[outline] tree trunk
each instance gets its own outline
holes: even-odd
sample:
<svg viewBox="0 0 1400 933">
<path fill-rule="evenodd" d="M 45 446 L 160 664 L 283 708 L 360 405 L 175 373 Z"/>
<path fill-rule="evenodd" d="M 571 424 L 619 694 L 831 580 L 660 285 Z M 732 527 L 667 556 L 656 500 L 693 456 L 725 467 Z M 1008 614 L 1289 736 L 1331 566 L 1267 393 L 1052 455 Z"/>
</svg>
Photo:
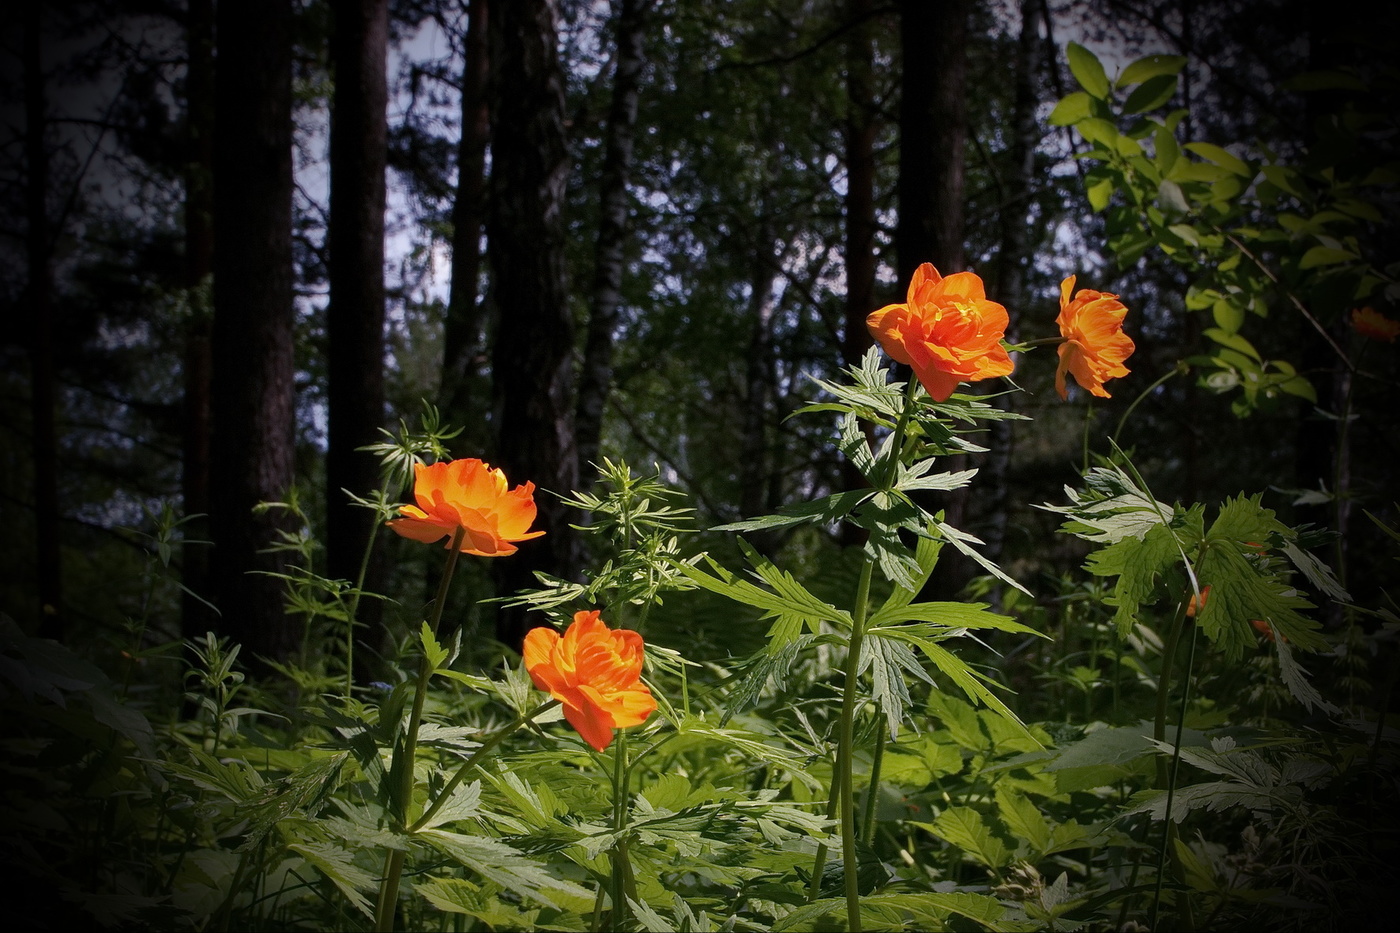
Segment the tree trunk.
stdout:
<svg viewBox="0 0 1400 933">
<path fill-rule="evenodd" d="M 212 0 L 191 0 L 186 12 L 188 68 L 186 81 L 188 150 L 185 173 L 185 283 L 189 313 L 185 331 L 182 460 L 182 489 L 186 540 L 205 541 L 209 540 L 209 512 L 211 352 L 210 337 L 212 322 L 211 293 L 214 252 L 213 210 L 214 56 L 214 6 Z M 199 597 L 208 598 L 209 546 L 200 543 L 181 549 L 182 602 L 181 633 L 185 640 L 196 638 L 217 626 L 214 615 Z"/>
<path fill-rule="evenodd" d="M 577 487 L 578 465 L 574 434 L 573 329 L 567 288 L 562 214 L 569 165 L 564 122 L 564 80 L 557 53 L 556 10 L 552 0 L 518 0 L 494 9 L 490 24 L 492 80 L 491 105 L 492 165 L 488 232 L 493 304 L 499 315 L 492 359 L 498 462 L 513 485 L 532 480 L 537 486 L 538 526 L 546 535 L 522 547 L 520 553 L 493 565 L 500 596 L 534 584 L 534 570 L 570 578 L 578 572 L 578 543 L 569 521 L 575 520 L 551 493 L 568 495 Z M 520 610 L 502 610 L 497 619 L 497 638 L 518 650 L 530 622 Z"/>
<path fill-rule="evenodd" d="M 629 213 L 627 186 L 633 152 L 640 77 L 645 63 L 643 45 L 646 11 L 650 0 L 617 0 L 616 63 L 612 100 L 608 117 L 606 148 L 600 180 L 600 216 L 596 247 L 591 309 L 586 335 L 580 379 L 576 429 L 580 478 L 586 485 L 596 476 L 603 416 L 611 386 L 613 342 L 621 299 L 625 246 Z"/>
<path fill-rule="evenodd" d="M 994 299 L 1008 308 L 1009 323 L 1005 336 L 1012 342 L 1019 340 L 1019 320 L 1027 298 L 1026 269 L 1029 262 L 1029 227 L 1027 213 L 1031 197 L 1035 155 L 1040 139 L 1034 79 L 1039 48 L 1038 13 L 1041 0 L 1020 0 L 1021 27 L 1018 38 L 1010 152 L 1010 171 L 1006 174 L 1000 218 L 1000 238 Z M 1009 473 L 1014 441 L 1014 421 L 994 421 L 990 427 L 990 449 L 982 475 L 986 484 L 985 493 L 991 509 L 985 535 L 987 555 L 996 561 L 1003 554 L 1009 518 Z M 1003 394 L 994 403 L 1009 410 L 1011 397 Z"/>
<path fill-rule="evenodd" d="M 284 557 L 260 552 L 272 543 L 286 519 L 275 510 L 253 515 L 259 501 L 283 499 L 292 483 L 295 422 L 291 226 L 292 177 L 290 0 L 248 0 L 218 5 L 214 184 L 216 244 L 214 294 L 210 527 L 215 544 L 211 577 L 225 632 L 244 645 L 244 657 L 286 658 L 294 641 L 293 630 L 283 619 L 283 582 L 255 571 L 284 572 Z"/>
<path fill-rule="evenodd" d="M 873 52 L 868 21 L 873 5 L 872 0 L 848 0 L 848 14 L 854 24 L 846 43 L 847 80 L 847 111 L 844 136 L 847 177 L 847 191 L 845 199 L 845 269 L 847 286 L 841 352 L 846 365 L 857 365 L 874 340 L 865 323 L 867 317 L 875 308 L 874 294 L 876 263 L 874 247 L 877 224 L 874 195 L 875 177 L 874 143 L 879 128 L 878 109 L 872 82 Z M 867 483 L 858 469 L 848 459 L 842 459 L 842 488 L 849 490 L 860 488 Z M 841 526 L 841 542 L 850 547 L 865 542 L 866 532 L 848 521 Z"/>
<path fill-rule="evenodd" d="M 901 0 L 901 43 L 903 62 L 900 111 L 899 206 L 896 241 L 899 282 L 907 283 L 920 263 L 931 262 L 945 275 L 963 269 L 964 169 L 963 152 L 967 135 L 966 92 L 966 39 L 971 0 L 945 0 L 933 4 L 922 0 Z"/>
<path fill-rule="evenodd" d="M 331 63 L 335 74 L 330 146 L 330 212 L 328 236 L 330 293 L 328 329 L 327 575 L 354 583 L 365 566 L 364 588 L 372 592 L 382 592 L 384 572 L 379 546 L 366 555 L 374 530 L 372 513 L 351 503 L 345 491 L 364 498 L 381 485 L 377 458 L 357 448 L 379 441 L 384 418 L 384 335 L 385 315 L 384 252 L 385 176 L 387 152 L 387 84 L 388 0 L 339 0 L 334 5 Z M 369 598 L 358 603 L 366 647 L 377 649 L 381 601 Z"/>
<path fill-rule="evenodd" d="M 777 273 L 771 221 L 760 220 L 758 234 L 754 246 L 754 263 L 750 279 L 749 316 L 751 329 L 746 364 L 745 392 L 738 469 L 740 485 L 740 513 L 745 517 L 752 517 L 768 511 L 769 476 L 776 468 L 768 435 L 775 393 L 772 348 L 773 288 Z M 762 550 L 771 542 L 761 542 L 763 535 L 750 538 Z"/>
<path fill-rule="evenodd" d="M 901 43 L 903 62 L 900 111 L 899 208 L 895 242 L 900 285 L 906 285 L 921 262 L 932 262 L 944 276 L 963 269 L 964 170 L 963 153 L 967 133 L 966 102 L 966 36 L 971 0 L 946 0 L 934 4 L 919 0 L 901 0 Z M 959 588 L 967 572 L 947 549 L 929 581 L 929 590 L 946 598 Z M 947 523 L 959 527 L 966 513 L 967 490 L 957 490 L 941 497 L 937 507 L 943 509 Z M 949 470 L 965 469 L 965 457 L 952 457 L 945 466 Z"/>
<path fill-rule="evenodd" d="M 56 398 L 52 322 L 52 240 L 47 205 L 49 178 L 45 138 L 47 106 L 42 56 L 42 4 L 25 5 L 23 62 L 25 115 L 26 203 L 27 224 L 26 241 L 28 284 L 26 309 L 31 327 L 29 353 L 30 360 L 34 514 L 35 518 L 38 613 L 37 631 L 40 637 L 61 639 L 64 635 L 57 479 L 59 468 L 55 415 Z"/>
<path fill-rule="evenodd" d="M 467 448 L 471 456 L 480 456 L 486 444 L 487 421 L 478 410 L 487 394 L 483 387 L 485 362 L 485 314 L 478 295 L 482 256 L 481 239 L 487 206 L 486 159 L 490 138 L 490 115 L 487 85 L 489 74 L 489 0 L 470 0 L 461 99 L 461 136 L 457 159 L 458 180 L 453 212 L 451 283 L 444 329 L 444 359 L 440 394 L 445 423 L 464 428 L 458 444 Z"/>
</svg>

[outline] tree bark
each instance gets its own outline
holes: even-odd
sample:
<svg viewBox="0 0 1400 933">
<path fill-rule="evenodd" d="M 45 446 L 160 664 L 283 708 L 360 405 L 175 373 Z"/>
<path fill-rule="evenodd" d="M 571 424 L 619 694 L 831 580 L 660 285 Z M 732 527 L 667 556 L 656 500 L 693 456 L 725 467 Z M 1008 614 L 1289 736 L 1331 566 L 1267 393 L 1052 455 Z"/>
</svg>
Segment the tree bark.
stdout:
<svg viewBox="0 0 1400 933">
<path fill-rule="evenodd" d="M 253 515 L 259 501 L 283 499 L 293 480 L 294 423 L 292 249 L 291 0 L 249 0 L 218 4 L 214 184 L 216 244 L 214 294 L 210 526 L 215 545 L 211 577 L 224 631 L 244 646 L 244 659 L 286 657 L 291 651 L 293 627 L 283 623 L 283 581 L 255 571 L 283 572 L 286 564 L 282 555 L 263 553 L 287 522 L 276 510 Z"/>
<path fill-rule="evenodd" d="M 182 488 L 186 540 L 207 541 L 209 537 L 211 361 L 210 335 L 212 324 L 211 291 L 214 254 L 213 208 L 214 108 L 214 5 L 212 0 L 190 0 L 186 14 L 188 68 L 186 82 L 187 134 L 188 149 L 185 170 L 185 284 L 189 313 L 185 331 L 182 445 Z M 187 640 L 199 637 L 217 626 L 213 613 L 200 597 L 208 598 L 209 552 L 207 544 L 194 544 L 181 549 L 181 578 L 184 589 L 181 610 L 181 635 Z"/>
<path fill-rule="evenodd" d="M 470 448 L 472 455 L 479 456 L 486 443 L 487 422 L 478 409 L 488 394 L 484 388 L 485 348 L 485 315 L 479 292 L 482 258 L 481 239 L 487 207 L 486 157 L 490 140 L 490 113 L 487 89 L 489 74 L 489 0 L 470 0 L 460 107 L 461 131 L 457 162 L 458 180 L 453 210 L 451 284 L 444 326 L 442 386 L 439 395 L 443 405 L 444 423 L 464 428 L 459 444 Z"/>
<path fill-rule="evenodd" d="M 845 201 L 845 251 L 846 295 L 841 349 L 843 363 L 856 366 L 874 341 L 865 320 L 875 308 L 876 255 L 874 251 L 876 226 L 874 142 L 879 129 L 878 108 L 872 82 L 873 50 L 868 23 L 873 7 L 873 0 L 848 0 L 848 15 L 855 24 L 848 37 L 845 51 L 847 67 L 847 111 L 844 132 L 847 190 Z M 843 489 L 859 489 L 867 483 L 851 461 L 841 460 Z M 865 542 L 866 532 L 850 522 L 841 525 L 841 542 L 849 547 Z"/>
<path fill-rule="evenodd" d="M 546 535 L 522 547 L 520 553 L 494 564 L 498 592 L 505 596 L 534 583 L 534 570 L 570 578 L 578 572 L 578 541 L 569 521 L 576 520 L 550 493 L 567 495 L 577 487 L 578 465 L 574 431 L 573 324 L 569 306 L 564 249 L 564 198 L 569 165 L 565 131 L 563 75 L 558 58 L 555 4 L 549 0 L 518 0 L 493 10 L 490 23 L 492 80 L 491 103 L 492 165 L 488 233 L 493 305 L 499 315 L 492 359 L 498 461 L 513 485 L 532 480 L 537 486 L 538 526 Z M 497 618 L 497 638 L 518 650 L 530 622 L 521 611 L 503 609 Z"/>
<path fill-rule="evenodd" d="M 379 441 L 384 418 L 384 337 L 385 315 L 384 257 L 387 139 L 387 86 L 388 0 L 338 0 L 333 6 L 332 60 L 334 85 L 330 148 L 330 211 L 328 235 L 330 300 L 328 316 L 328 445 L 326 465 L 327 573 L 332 578 L 356 582 L 372 535 L 372 513 L 351 503 L 345 491 L 364 498 L 381 485 L 377 458 L 357 448 Z M 381 603 L 369 598 L 358 603 L 366 647 L 377 648 Z M 369 592 L 383 591 L 384 570 L 379 546 L 369 556 L 363 585 Z"/>
<path fill-rule="evenodd" d="M 901 0 L 902 95 L 900 107 L 899 212 L 895 237 L 899 281 L 906 284 L 919 264 L 931 261 L 944 275 L 963 269 L 964 159 L 967 125 L 965 101 L 967 25 L 972 0 L 943 0 L 934 4 L 922 0 Z"/>
<path fill-rule="evenodd" d="M 1035 153 L 1040 140 L 1034 79 L 1040 45 L 1038 26 L 1039 0 L 1020 0 L 1021 23 L 1017 47 L 1009 168 L 1005 177 L 1000 218 L 1000 242 L 996 272 L 995 300 L 1007 307 L 1009 322 L 1005 337 L 1013 343 L 1019 340 L 1019 319 L 1027 298 L 1026 269 L 1029 262 L 1030 229 L 1027 214 L 1032 193 Z M 983 473 L 990 510 L 985 537 L 987 555 L 995 561 L 1003 554 L 1009 518 L 1009 474 L 1014 442 L 1013 421 L 993 421 L 990 427 L 990 447 Z M 995 401 L 999 408 L 1009 409 L 1011 396 L 1001 395 Z"/>
<path fill-rule="evenodd" d="M 603 417 L 611 387 L 613 343 L 620 305 L 629 212 L 627 185 L 632 161 L 640 79 L 645 62 L 643 44 L 647 8 L 651 0 L 617 0 L 616 61 L 612 98 L 607 123 L 607 139 L 600 184 L 600 211 L 591 306 L 580 376 L 576 429 L 580 478 L 586 484 L 596 477 Z"/>
<path fill-rule="evenodd" d="M 52 322 L 52 236 L 48 213 L 48 153 L 46 149 L 47 104 L 42 54 L 42 4 L 24 6 L 23 72 L 25 116 L 27 294 L 27 310 L 31 329 L 29 351 L 30 361 L 34 515 L 36 532 L 37 631 L 40 637 L 62 639 L 64 633 L 57 477 L 59 469 L 55 415 L 56 396 Z"/>
<path fill-rule="evenodd" d="M 900 285 L 906 285 L 921 262 L 932 262 L 943 276 L 963 269 L 964 171 L 963 153 L 967 134 L 966 93 L 966 39 L 971 0 L 946 0 L 934 4 L 918 0 L 901 0 L 900 30 L 903 66 L 900 109 L 899 210 L 896 232 L 896 251 Z M 948 598 L 959 588 L 966 571 L 947 548 L 929 580 L 930 591 Z M 941 497 L 939 504 L 948 523 L 956 527 L 963 523 L 967 504 L 966 490 L 958 490 Z M 946 469 L 964 469 L 964 456 L 949 458 Z"/>
</svg>

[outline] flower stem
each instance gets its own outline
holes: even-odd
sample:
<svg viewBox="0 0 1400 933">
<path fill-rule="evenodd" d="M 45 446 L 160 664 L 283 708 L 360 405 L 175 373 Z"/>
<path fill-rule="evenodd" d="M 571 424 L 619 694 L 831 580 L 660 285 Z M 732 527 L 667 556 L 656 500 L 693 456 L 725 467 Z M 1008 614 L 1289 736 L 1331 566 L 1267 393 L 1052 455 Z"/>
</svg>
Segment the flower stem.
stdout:
<svg viewBox="0 0 1400 933">
<path fill-rule="evenodd" d="M 838 737 L 838 774 L 841 790 L 840 816 L 848 931 L 860 933 L 859 893 L 854 812 L 853 778 L 854 724 L 860 655 L 864 634 L 873 566 L 869 558 L 864 556 L 852 616 L 853 621 L 846 665 Z"/>
<path fill-rule="evenodd" d="M 882 704 L 876 703 L 875 717 L 878 723 L 877 742 L 872 762 L 870 778 L 867 788 L 861 830 L 861 839 L 867 845 L 872 845 L 875 828 L 875 815 L 882 765 L 888 734 L 887 725 L 879 722 L 884 719 Z"/>
<path fill-rule="evenodd" d="M 560 701 L 551 699 L 518 716 L 515 720 L 498 730 L 477 748 L 467 760 L 461 765 L 430 806 L 407 831 L 411 833 L 419 831 L 443 808 L 454 791 L 483 757 L 491 751 L 518 728 L 544 712 L 558 705 Z"/>
<path fill-rule="evenodd" d="M 415 781 L 415 760 L 418 733 L 422 718 L 428 684 L 434 671 L 434 665 L 425 650 L 421 659 L 410 717 L 401 742 L 396 748 L 389 774 L 398 776 L 398 786 L 390 788 L 393 815 L 399 826 L 407 829 Z M 399 883 L 405 859 L 405 852 L 396 849 L 389 853 L 376 907 L 376 931 L 388 933 L 392 930 Z M 429 632 L 435 635 L 440 622 L 453 573 L 458 560 L 465 529 L 459 526 L 454 533 L 449 546 L 449 553 L 428 624 Z"/>
<path fill-rule="evenodd" d="M 628 914 L 627 901 L 628 894 L 635 894 L 635 882 L 632 878 L 626 840 L 622 835 L 627 823 L 628 800 L 627 735 L 625 730 L 619 730 L 615 740 L 612 782 L 613 804 L 613 828 L 617 836 L 612 857 L 612 909 L 611 925 L 613 929 L 622 929 Z"/>
<path fill-rule="evenodd" d="M 1183 362 L 1179 362 L 1175 367 L 1156 380 L 1141 393 L 1134 400 L 1125 410 L 1119 420 L 1112 435 L 1112 441 L 1116 444 L 1129 417 L 1138 406 L 1144 400 L 1158 388 L 1175 376 L 1189 372 L 1189 367 Z"/>
</svg>

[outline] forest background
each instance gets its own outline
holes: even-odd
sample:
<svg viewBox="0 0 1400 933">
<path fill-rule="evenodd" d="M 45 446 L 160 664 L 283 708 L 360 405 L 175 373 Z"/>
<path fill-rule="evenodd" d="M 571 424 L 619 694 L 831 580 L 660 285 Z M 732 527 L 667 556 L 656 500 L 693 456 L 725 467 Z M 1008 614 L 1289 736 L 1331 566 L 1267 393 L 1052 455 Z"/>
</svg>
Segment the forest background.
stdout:
<svg viewBox="0 0 1400 933">
<path fill-rule="evenodd" d="M 788 0 L 757 2 L 469 0 L 70 2 L 32 4 L 6 22 L 0 63 L 3 345 L 0 608 L 26 633 L 55 639 L 110 666 L 149 663 L 152 678 L 180 679 L 174 646 L 212 631 L 236 640 L 255 671 L 294 656 L 303 633 L 283 620 L 289 574 L 356 581 L 373 524 L 344 491 L 366 498 L 382 485 L 377 459 L 361 449 L 435 405 L 454 457 L 478 457 L 538 486 L 543 537 L 510 562 L 476 562 L 448 605 L 482 662 L 518 645 L 533 620 L 523 608 L 478 600 L 535 585 L 537 573 L 573 580 L 599 561 L 565 497 L 592 484 L 605 458 L 653 469 L 686 496 L 701 530 L 849 488 L 857 482 L 833 442 L 835 419 L 789 417 L 871 346 L 865 315 L 899 299 L 918 264 L 977 271 L 1012 317 L 1008 340 L 1053 337 L 1060 280 L 1122 295 L 1136 351 L 1109 401 L 1054 393 L 1052 349 L 1019 353 L 1014 394 L 994 401 L 1036 419 L 1034 430 L 996 421 L 960 466 L 980 469 L 979 485 L 930 500 L 1014 578 L 1052 595 L 1088 552 L 1037 504 L 1056 501 L 1113 436 L 1167 501 L 1215 501 L 1257 490 L 1286 523 L 1332 528 L 1331 554 L 1356 604 L 1380 605 L 1395 571 L 1384 526 L 1396 527 L 1395 348 L 1381 342 L 1355 367 L 1354 296 L 1394 316 L 1392 282 L 1365 278 L 1394 256 L 1394 123 L 1364 140 L 1340 123 L 1359 95 L 1387 115 L 1397 87 L 1382 24 L 1307 2 Z M 1162 187 L 1155 225 L 1143 223 L 1101 158 L 1082 86 L 1069 43 L 1094 51 L 1110 75 L 1144 56 L 1183 61 L 1121 113 L 1175 112 L 1182 136 L 1230 150 L 1198 157 L 1218 167 L 1232 155 L 1366 177 L 1342 222 L 1367 229 L 1367 254 L 1308 210 L 1273 247 L 1286 271 L 1230 311 L 1220 281 L 1201 282 L 1223 247 L 1160 217 L 1190 206 Z M 380 535 L 363 570 L 366 589 L 390 597 L 362 604 L 354 676 L 364 684 L 382 675 L 435 586 L 438 554 Z M 745 654 L 759 645 L 709 593 L 679 593 L 654 612 L 655 636 L 700 662 Z M 749 540 L 820 577 L 860 535 L 852 527 L 759 530 Z M 941 600 L 975 591 L 1013 613 L 1017 595 L 950 553 L 927 586 Z M 1355 83 L 1308 85 L 1298 75 L 1341 70 Z M 702 548 L 735 555 L 732 540 L 699 536 Z"/>
</svg>

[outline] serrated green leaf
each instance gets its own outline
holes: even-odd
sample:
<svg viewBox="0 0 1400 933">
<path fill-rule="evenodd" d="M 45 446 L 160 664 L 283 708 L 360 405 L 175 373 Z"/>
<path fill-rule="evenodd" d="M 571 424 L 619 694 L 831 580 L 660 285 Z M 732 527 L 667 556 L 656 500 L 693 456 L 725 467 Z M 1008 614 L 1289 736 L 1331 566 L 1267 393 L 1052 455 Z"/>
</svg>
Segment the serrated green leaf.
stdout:
<svg viewBox="0 0 1400 933">
<path fill-rule="evenodd" d="M 377 886 L 377 879 L 369 872 L 353 864 L 353 853 L 331 843 L 293 843 L 286 848 L 300 855 L 332 882 L 357 910 L 371 919 L 374 915 L 373 904 L 362 891 L 374 890 Z"/>
<path fill-rule="evenodd" d="M 998 786 L 995 793 L 1000 818 L 1017 838 L 1026 841 L 1037 855 L 1044 854 L 1051 844 L 1051 834 L 1045 818 L 1034 804 L 1022 794 L 1004 786 Z"/>
<path fill-rule="evenodd" d="M 573 882 L 551 876 L 545 868 L 504 843 L 487 837 L 448 832 L 440 829 L 420 831 L 417 836 L 457 863 L 518 896 L 549 906 L 581 911 L 592 908 L 593 894 Z"/>
<path fill-rule="evenodd" d="M 1096 576 L 1119 576 L 1112 593 L 1104 602 L 1116 607 L 1114 621 L 1120 638 L 1126 638 L 1131 632 L 1142 604 L 1153 601 L 1157 578 L 1180 560 L 1178 547 L 1166 525 L 1155 524 L 1141 538 L 1127 537 L 1090 555 L 1085 568 Z"/>
<path fill-rule="evenodd" d="M 921 828 L 959 848 L 984 865 L 995 870 L 1010 863 L 1011 852 L 1001 840 L 995 837 L 985 823 L 980 813 L 970 807 L 956 806 L 945 809 L 933 823 L 912 822 L 911 825 Z"/>
</svg>

